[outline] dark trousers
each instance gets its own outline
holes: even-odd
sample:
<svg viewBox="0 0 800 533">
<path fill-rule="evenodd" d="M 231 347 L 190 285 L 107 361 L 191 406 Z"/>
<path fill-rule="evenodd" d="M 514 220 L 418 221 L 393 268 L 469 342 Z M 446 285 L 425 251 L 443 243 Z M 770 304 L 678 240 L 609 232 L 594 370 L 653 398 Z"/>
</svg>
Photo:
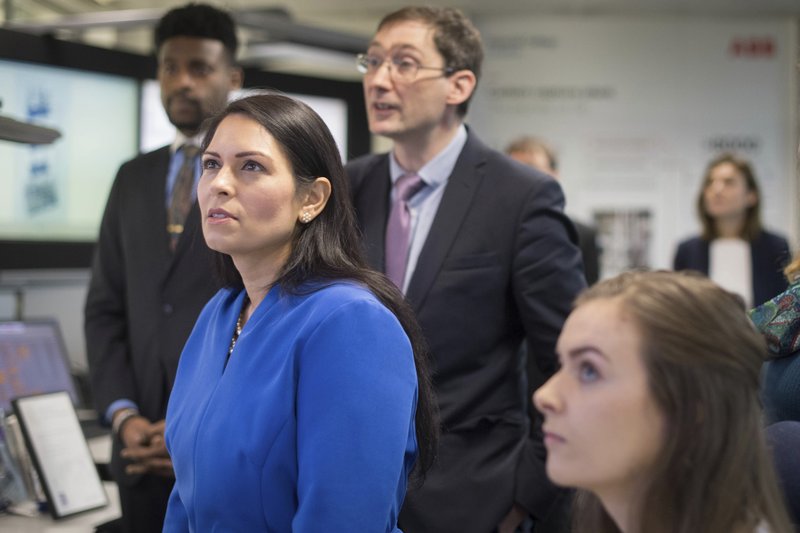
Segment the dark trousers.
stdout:
<svg viewBox="0 0 800 533">
<path fill-rule="evenodd" d="M 131 463 L 120 456 L 122 445 L 120 438 L 115 438 L 112 442 L 112 454 L 109 469 L 111 476 L 117 483 L 122 514 L 119 524 L 121 533 L 156 533 L 162 531 L 167 506 L 175 478 L 170 478 L 153 475 L 140 475 L 130 476 L 125 473 L 125 466 Z"/>
<path fill-rule="evenodd" d="M 156 533 L 162 531 L 168 500 L 174 483 L 174 479 L 151 475 L 146 475 L 141 478 L 138 483 L 130 486 L 118 484 L 122 514 L 121 525 L 123 533 Z"/>
</svg>

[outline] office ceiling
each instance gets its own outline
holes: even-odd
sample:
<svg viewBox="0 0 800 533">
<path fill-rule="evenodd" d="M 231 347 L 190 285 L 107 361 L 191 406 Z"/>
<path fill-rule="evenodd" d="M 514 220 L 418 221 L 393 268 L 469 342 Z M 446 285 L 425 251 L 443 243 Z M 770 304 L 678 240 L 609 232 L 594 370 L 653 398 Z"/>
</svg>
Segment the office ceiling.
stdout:
<svg viewBox="0 0 800 533">
<path fill-rule="evenodd" d="M 357 78 L 353 65 L 353 54 L 363 47 L 381 16 L 401 5 L 394 0 L 294 0 L 284 3 L 261 0 L 229 0 L 225 2 L 209 1 L 233 10 L 242 29 L 243 47 L 241 57 L 245 63 L 284 72 L 306 73 L 344 79 Z M 150 53 L 152 24 L 168 8 L 184 4 L 186 0 L 3 0 L 0 21 L 6 27 L 39 33 L 52 33 L 61 38 L 76 40 L 100 46 L 144 53 Z M 458 6 L 476 19 L 488 15 L 518 16 L 525 14 L 593 16 L 607 15 L 724 16 L 758 17 L 763 16 L 795 17 L 800 20 L 800 0 L 456 0 L 426 0 L 429 4 Z"/>
</svg>

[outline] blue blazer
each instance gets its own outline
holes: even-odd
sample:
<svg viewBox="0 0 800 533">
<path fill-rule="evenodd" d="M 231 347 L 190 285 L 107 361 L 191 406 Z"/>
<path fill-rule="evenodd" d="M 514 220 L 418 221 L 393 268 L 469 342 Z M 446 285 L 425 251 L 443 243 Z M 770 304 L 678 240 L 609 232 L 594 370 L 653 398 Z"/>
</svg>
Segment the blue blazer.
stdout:
<svg viewBox="0 0 800 533">
<path fill-rule="evenodd" d="M 788 284 L 781 270 L 789 261 L 789 248 L 786 239 L 776 234 L 765 231 L 761 231 L 755 239 L 750 242 L 752 262 L 753 290 L 754 304 L 760 304 L 787 290 Z M 708 276 L 709 270 L 709 246 L 710 242 L 699 237 L 694 237 L 680 243 L 675 256 L 673 266 L 675 270 L 696 270 Z"/>
<path fill-rule="evenodd" d="M 167 413 L 166 443 L 174 464 L 176 479 L 164 525 L 164 532 L 213 531 L 266 532 L 397 532 L 397 518 L 406 490 L 406 481 L 417 455 L 415 416 L 417 396 L 416 371 L 410 342 L 395 316 L 369 291 L 352 283 L 336 282 L 310 293 L 306 285 L 294 296 L 273 287 L 246 323 L 226 364 L 231 338 L 246 293 L 223 288 L 204 309 L 182 353 Z"/>
</svg>

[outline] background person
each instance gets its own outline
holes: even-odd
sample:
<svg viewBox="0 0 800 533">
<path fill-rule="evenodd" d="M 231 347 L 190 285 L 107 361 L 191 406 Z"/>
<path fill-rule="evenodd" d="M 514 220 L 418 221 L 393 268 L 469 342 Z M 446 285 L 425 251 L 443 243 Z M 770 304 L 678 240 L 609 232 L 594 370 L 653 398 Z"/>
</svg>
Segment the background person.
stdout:
<svg viewBox="0 0 800 533">
<path fill-rule="evenodd" d="M 750 311 L 750 318 L 766 339 L 768 359 L 762 370 L 762 386 L 761 397 L 763 402 L 767 426 L 767 435 L 772 446 L 777 469 L 797 531 L 800 531 L 800 456 L 797 452 L 800 441 L 800 358 L 800 257 L 796 257 L 784 271 L 790 283 L 789 288 L 778 296 Z"/>
<path fill-rule="evenodd" d="M 760 215 L 760 192 L 752 167 L 747 161 L 729 153 L 723 153 L 712 160 L 707 167 L 700 192 L 697 199 L 697 208 L 703 230 L 701 235 L 684 241 L 679 244 L 673 264 L 675 270 L 691 269 L 703 273 L 723 287 L 741 295 L 748 306 L 764 302 L 786 289 L 786 282 L 781 271 L 789 260 L 789 248 L 785 237 L 763 230 Z"/>
<path fill-rule="evenodd" d="M 418 456 L 418 472 L 425 472 L 433 457 L 437 427 L 421 332 L 400 292 L 382 275 L 365 268 L 338 148 L 323 121 L 306 105 L 281 95 L 260 95 L 236 101 L 211 122 L 204 144 L 203 169 L 198 192 L 203 233 L 209 246 L 217 252 L 225 287 L 205 307 L 183 351 L 167 414 L 167 444 L 175 465 L 176 481 L 165 523 L 165 531 L 289 531 L 362 532 L 397 531 L 397 519 L 406 491 L 406 481 Z"/>
<path fill-rule="evenodd" d="M 104 423 L 113 425 L 112 475 L 118 484 L 125 531 L 149 532 L 160 531 L 173 481 L 172 466 L 163 443 L 164 418 L 180 352 L 201 309 L 217 289 L 211 270 L 211 254 L 199 234 L 199 216 L 194 199 L 195 181 L 200 175 L 199 158 L 196 154 L 202 121 L 225 106 L 230 91 L 241 87 L 242 76 L 234 61 L 237 45 L 234 23 L 227 13 L 206 5 L 194 4 L 168 11 L 156 27 L 155 38 L 162 103 L 169 119 L 178 130 L 174 144 L 137 157 L 121 166 L 113 184 L 101 224 L 85 309 L 85 333 L 93 398 Z"/>
<path fill-rule="evenodd" d="M 431 349 L 436 391 L 443 424 L 439 458 L 420 490 L 410 490 L 400 516 L 400 527 L 407 533 L 428 531 L 474 533 L 514 531 L 529 514 L 535 516 L 537 533 L 558 522 L 553 506 L 559 494 L 544 473 L 544 451 L 539 434 L 529 435 L 525 352 L 519 349 L 524 338 L 543 375 L 548 376 L 555 370 L 554 344 L 572 300 L 585 285 L 574 229 L 563 213 L 563 195 L 556 181 L 485 146 L 463 122 L 480 74 L 483 52 L 480 34 L 462 12 L 454 8 L 406 7 L 383 17 L 366 53 L 359 56 L 370 131 L 393 140 L 392 153 L 366 156 L 349 163 L 347 169 L 370 264 L 388 275 L 403 289 L 420 322 Z"/>
<path fill-rule="evenodd" d="M 740 298 L 702 277 L 672 272 L 628 273 L 599 283 L 579 297 L 557 343 L 561 369 L 533 396 L 537 408 L 543 412 L 548 476 L 559 485 L 582 488 L 574 507 L 575 531 L 622 532 L 786 533 L 791 531 L 763 436 L 759 397 L 759 375 L 764 349 L 763 340 L 749 323 Z"/>
<path fill-rule="evenodd" d="M 785 273 L 791 284 L 788 289 L 775 297 L 750 311 L 751 320 L 766 339 L 768 359 L 764 366 L 762 395 L 767 422 L 772 423 L 789 420 L 800 422 L 800 336 L 800 256 L 786 267 Z"/>
<path fill-rule="evenodd" d="M 537 138 L 529 136 L 524 136 L 512 140 L 505 149 L 505 153 L 513 159 L 537 169 L 559 180 L 558 159 L 554 150 L 543 141 Z M 597 242 L 597 230 L 593 227 L 572 219 L 574 225 L 578 235 L 578 245 L 581 251 L 584 272 L 587 284 L 591 286 L 600 279 L 600 260 L 601 250 Z"/>
</svg>

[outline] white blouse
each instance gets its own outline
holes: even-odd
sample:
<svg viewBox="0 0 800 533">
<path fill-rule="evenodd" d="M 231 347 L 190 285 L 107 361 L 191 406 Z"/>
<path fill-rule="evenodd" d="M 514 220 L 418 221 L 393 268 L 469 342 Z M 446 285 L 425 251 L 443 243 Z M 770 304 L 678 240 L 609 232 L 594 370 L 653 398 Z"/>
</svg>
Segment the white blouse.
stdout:
<svg viewBox="0 0 800 533">
<path fill-rule="evenodd" d="M 711 241 L 709 249 L 709 278 L 726 290 L 739 294 L 745 301 L 747 308 L 752 307 L 753 301 L 752 257 L 750 243 L 739 238 L 719 238 Z"/>
</svg>

